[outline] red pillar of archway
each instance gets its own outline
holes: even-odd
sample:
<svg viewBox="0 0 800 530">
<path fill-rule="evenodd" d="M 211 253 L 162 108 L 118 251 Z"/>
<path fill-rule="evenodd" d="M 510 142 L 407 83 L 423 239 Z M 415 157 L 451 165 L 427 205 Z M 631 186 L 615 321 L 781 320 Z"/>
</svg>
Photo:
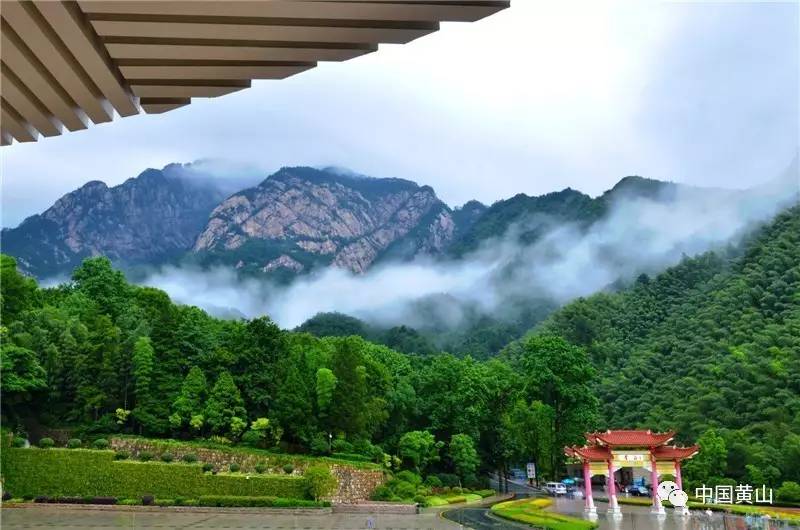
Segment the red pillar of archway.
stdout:
<svg viewBox="0 0 800 530">
<path fill-rule="evenodd" d="M 584 485 L 585 493 L 585 512 L 590 515 L 596 514 L 596 508 L 594 504 L 592 492 L 590 464 L 588 460 L 583 460 L 583 467 Z"/>
<path fill-rule="evenodd" d="M 607 486 L 609 499 L 609 504 L 608 513 L 612 515 L 621 515 L 621 511 L 618 504 L 616 490 L 615 471 L 612 459 L 607 460 L 608 470 Z"/>
<path fill-rule="evenodd" d="M 652 448 L 651 450 L 651 474 L 652 494 L 653 504 L 652 511 L 659 514 L 666 513 L 658 495 L 658 490 L 659 478 L 656 459 L 652 455 Z"/>
</svg>

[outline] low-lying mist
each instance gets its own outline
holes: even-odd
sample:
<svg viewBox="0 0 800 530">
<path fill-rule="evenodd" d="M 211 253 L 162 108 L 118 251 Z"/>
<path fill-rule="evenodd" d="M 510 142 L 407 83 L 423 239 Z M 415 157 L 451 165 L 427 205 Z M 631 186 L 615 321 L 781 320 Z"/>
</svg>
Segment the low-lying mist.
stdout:
<svg viewBox="0 0 800 530">
<path fill-rule="evenodd" d="M 195 305 L 219 316 L 239 315 L 249 317 L 268 315 L 284 328 L 293 328 L 319 312 L 342 312 L 381 326 L 406 325 L 421 328 L 445 325 L 455 327 L 461 323 L 466 307 L 500 319 L 512 317 L 520 299 L 550 300 L 556 305 L 602 290 L 620 281 L 628 281 L 643 273 L 653 274 L 679 262 L 684 257 L 737 243 L 751 228 L 770 219 L 791 202 L 798 200 L 798 182 L 791 170 L 788 176 L 756 190 L 741 191 L 667 187 L 669 194 L 651 198 L 617 196 L 604 217 L 588 227 L 547 221 L 541 237 L 531 245 L 520 244 L 518 235 L 535 222 L 542 233 L 542 218 L 518 222 L 501 237 L 484 242 L 478 250 L 459 259 L 421 259 L 411 262 L 381 265 L 360 276 L 332 268 L 300 278 L 285 286 L 254 278 L 240 279 L 234 270 L 219 268 L 208 270 L 168 267 L 150 275 L 143 283 L 163 289 L 178 302 Z M 439 322 L 430 322 L 431 309 Z M 426 312 L 418 311 L 424 303 Z"/>
</svg>

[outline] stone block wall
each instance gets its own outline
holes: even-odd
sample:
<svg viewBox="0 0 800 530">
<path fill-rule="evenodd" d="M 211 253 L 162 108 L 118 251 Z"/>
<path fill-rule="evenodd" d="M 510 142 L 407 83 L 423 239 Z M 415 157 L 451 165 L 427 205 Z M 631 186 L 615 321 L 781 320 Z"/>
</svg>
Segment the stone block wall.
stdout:
<svg viewBox="0 0 800 530">
<path fill-rule="evenodd" d="M 117 451 L 128 451 L 134 459 L 142 452 L 149 452 L 153 454 L 154 459 L 159 459 L 161 454 L 169 451 L 177 462 L 187 453 L 194 453 L 200 462 L 213 464 L 216 470 L 226 471 L 232 463 L 238 464 L 242 473 L 255 473 L 255 466 L 260 463 L 267 467 L 266 473 L 275 474 L 285 474 L 282 467 L 289 462 L 295 467 L 291 474 L 297 476 L 302 475 L 311 462 L 304 459 L 293 459 L 291 455 L 280 455 L 258 454 L 190 446 L 186 445 L 161 443 L 157 441 L 132 438 L 110 438 L 110 447 Z M 364 469 L 336 463 L 326 463 L 340 484 L 338 490 L 329 500 L 338 503 L 358 503 L 369 499 L 374 489 L 385 481 L 383 471 Z"/>
</svg>

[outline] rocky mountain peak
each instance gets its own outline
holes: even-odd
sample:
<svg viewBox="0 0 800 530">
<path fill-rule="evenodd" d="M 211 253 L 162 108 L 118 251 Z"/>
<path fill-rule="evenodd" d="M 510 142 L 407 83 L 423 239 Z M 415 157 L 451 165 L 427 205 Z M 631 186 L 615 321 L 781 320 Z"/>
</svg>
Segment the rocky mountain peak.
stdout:
<svg viewBox="0 0 800 530">
<path fill-rule="evenodd" d="M 62 197 L 43 213 L 28 218 L 16 228 L 3 230 L 3 251 L 15 256 L 27 272 L 42 277 L 70 270 L 88 256 L 105 255 L 121 264 L 150 263 L 188 250 L 212 209 L 222 198 L 221 194 L 213 190 L 193 186 L 191 182 L 178 179 L 167 179 L 161 170 L 147 169 L 139 175 L 111 188 L 101 181 L 92 181 Z"/>
<path fill-rule="evenodd" d="M 430 245 L 437 247 L 453 236 L 449 210 L 436 196 L 432 188 L 401 179 L 372 178 L 307 167 L 284 167 L 256 186 L 231 196 L 214 209 L 207 224 L 195 241 L 193 251 L 204 255 L 203 261 L 235 262 L 241 268 L 272 271 L 279 269 L 305 270 L 320 265 L 334 265 L 358 273 L 363 272 L 390 246 L 414 232 L 416 237 L 438 239 Z M 422 222 L 439 226 L 434 235 L 419 226 Z M 425 248 L 423 241 L 417 241 L 415 248 Z"/>
</svg>

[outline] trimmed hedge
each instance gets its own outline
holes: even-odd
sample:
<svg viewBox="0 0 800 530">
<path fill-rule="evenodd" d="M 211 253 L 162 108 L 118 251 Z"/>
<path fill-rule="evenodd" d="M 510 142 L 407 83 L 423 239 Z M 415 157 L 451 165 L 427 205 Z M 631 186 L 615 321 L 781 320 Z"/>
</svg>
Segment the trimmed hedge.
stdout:
<svg viewBox="0 0 800 530">
<path fill-rule="evenodd" d="M 281 498 L 272 496 L 212 496 L 201 496 L 198 500 L 198 506 L 225 507 L 274 507 L 297 508 L 317 508 L 331 505 L 329 503 L 310 500 Z"/>
<path fill-rule="evenodd" d="M 8 449 L 3 452 L 2 471 L 5 481 L 5 489 L 16 497 L 31 496 L 112 496 L 120 498 L 137 498 L 147 495 L 165 498 L 173 498 L 177 495 L 185 497 L 198 497 L 210 495 L 263 497 L 268 496 L 297 499 L 307 499 L 307 488 L 305 478 L 285 475 L 236 475 L 204 473 L 200 465 L 178 465 L 155 462 L 116 461 L 113 451 L 49 449 Z"/>
</svg>

